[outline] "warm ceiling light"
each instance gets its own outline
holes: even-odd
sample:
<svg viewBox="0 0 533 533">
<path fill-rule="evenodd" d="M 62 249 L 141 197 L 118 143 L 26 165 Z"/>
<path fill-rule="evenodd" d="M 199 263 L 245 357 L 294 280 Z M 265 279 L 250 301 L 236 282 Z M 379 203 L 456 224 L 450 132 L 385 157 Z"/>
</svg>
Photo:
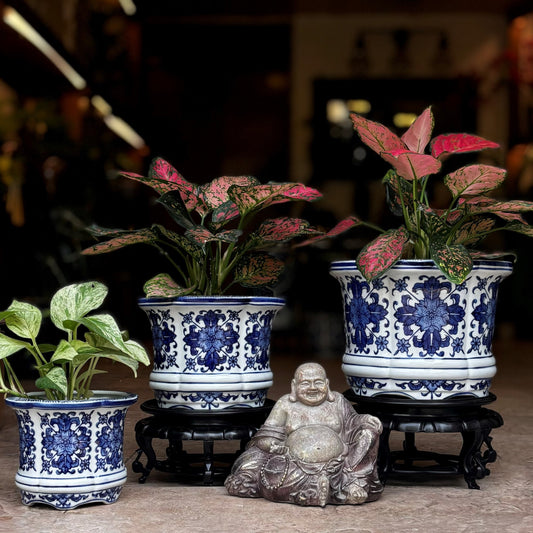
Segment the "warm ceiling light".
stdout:
<svg viewBox="0 0 533 533">
<path fill-rule="evenodd" d="M 136 149 L 140 149 L 146 146 L 145 142 L 124 120 L 112 114 L 112 108 L 108 102 L 104 98 L 99 95 L 94 95 L 91 99 L 91 103 L 102 116 L 104 122 L 108 128 Z"/>
<path fill-rule="evenodd" d="M 108 115 L 112 113 L 112 108 L 108 102 L 102 97 L 98 95 L 94 95 L 91 99 L 91 104 L 104 116 Z"/>
<path fill-rule="evenodd" d="M 349 110 L 361 114 L 368 114 L 371 110 L 371 104 L 368 100 L 362 99 L 352 99 L 348 101 L 348 106 Z"/>
<path fill-rule="evenodd" d="M 44 54 L 62 73 L 76 89 L 80 90 L 86 87 L 86 82 L 80 74 L 76 72 L 60 54 L 12 7 L 6 6 L 3 11 L 3 21 L 30 42 Z"/>
<path fill-rule="evenodd" d="M 396 113 L 393 117 L 393 121 L 394 125 L 398 128 L 408 128 L 416 119 L 418 115 L 412 113 L 399 112 L 401 113 Z"/>
<path fill-rule="evenodd" d="M 146 143 L 124 120 L 111 114 L 103 117 L 103 119 L 106 125 L 111 130 L 134 148 L 139 149 L 145 147 Z"/>
<path fill-rule="evenodd" d="M 135 14 L 137 9 L 135 3 L 131 0 L 119 0 L 119 2 L 125 14 L 131 16 Z"/>
<path fill-rule="evenodd" d="M 348 110 L 345 101 L 337 99 L 332 99 L 327 102 L 327 108 L 326 112 L 327 116 L 329 122 L 334 123 L 340 123 L 349 118 Z"/>
</svg>

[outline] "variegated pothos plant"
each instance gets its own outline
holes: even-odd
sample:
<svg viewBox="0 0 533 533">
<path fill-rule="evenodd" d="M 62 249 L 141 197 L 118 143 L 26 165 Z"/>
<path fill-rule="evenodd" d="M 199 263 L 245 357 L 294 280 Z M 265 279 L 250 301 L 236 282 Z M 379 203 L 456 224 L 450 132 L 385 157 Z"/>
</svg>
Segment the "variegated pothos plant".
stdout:
<svg viewBox="0 0 533 533">
<path fill-rule="evenodd" d="M 295 201 L 311 202 L 322 197 L 321 192 L 300 183 L 261 183 L 252 176 L 223 176 L 201 185 L 189 182 L 168 162 L 160 158 L 152 160 L 147 176 L 121 171 L 120 176 L 148 185 L 159 194 L 157 201 L 164 206 L 176 224 L 172 229 L 157 223 L 148 228 L 130 230 L 110 229 L 94 225 L 87 229 L 96 239 L 104 239 L 81 252 L 86 255 L 107 253 L 133 244 L 144 243 L 156 247 L 171 263 L 173 274 L 161 273 L 144 283 L 144 291 L 148 297 L 173 297 L 185 295 L 218 295 L 226 293 L 234 284 L 256 288 L 274 286 L 284 267 L 283 260 L 269 253 L 273 247 L 301 236 L 322 234 L 305 220 L 286 216 L 265 219 L 258 223 L 258 213 L 272 205 Z"/>
<path fill-rule="evenodd" d="M 381 124 L 356 113 L 350 113 L 354 128 L 362 142 L 392 166 L 383 179 L 387 192 L 387 201 L 392 213 L 403 218 L 403 223 L 398 229 L 380 230 L 380 235 L 364 247 L 357 256 L 357 268 L 368 281 L 379 277 L 401 258 L 432 259 L 447 278 L 456 283 L 462 283 L 471 270 L 475 258 L 500 257 L 506 254 L 484 254 L 475 248 L 485 237 L 496 231 L 507 230 L 533 236 L 533 229 L 522 215 L 533 210 L 533 202 L 517 200 L 502 200 L 489 195 L 503 183 L 506 177 L 506 169 L 484 164 L 472 164 L 464 166 L 443 176 L 443 182 L 449 192 L 449 206 L 445 209 L 436 209 L 431 206 L 428 191 L 431 181 L 440 173 L 443 160 L 451 155 L 497 148 L 498 144 L 470 134 L 443 134 L 431 139 L 434 123 L 431 107 L 428 107 L 412 124 L 406 132 L 400 137 Z M 343 232 L 344 228 L 363 224 L 374 227 L 354 217 L 348 217 L 329 233 Z M 320 240 L 324 236 L 316 236 L 307 241 Z"/>
<path fill-rule="evenodd" d="M 38 376 L 35 383 L 37 388 L 43 390 L 48 400 L 78 400 L 90 398 L 94 393 L 91 389 L 93 377 L 105 371 L 98 369 L 99 362 L 104 359 L 125 365 L 131 369 L 136 377 L 139 364 L 149 365 L 149 356 L 141 344 L 129 338 L 127 332 L 121 330 L 113 317 L 107 313 L 94 313 L 103 303 L 108 292 L 107 286 L 95 281 L 90 281 L 68 285 L 58 290 L 51 298 L 49 312 L 51 322 L 63 336 L 57 344 L 48 344 L 40 342 L 43 320 L 43 312 L 31 303 L 14 300 L 6 310 L 0 312 L 0 324 L 6 333 L 0 332 L 0 394 L 27 397 L 23 382 L 17 375 L 17 367 L 9 362 L 16 353 L 30 353 Z"/>
</svg>

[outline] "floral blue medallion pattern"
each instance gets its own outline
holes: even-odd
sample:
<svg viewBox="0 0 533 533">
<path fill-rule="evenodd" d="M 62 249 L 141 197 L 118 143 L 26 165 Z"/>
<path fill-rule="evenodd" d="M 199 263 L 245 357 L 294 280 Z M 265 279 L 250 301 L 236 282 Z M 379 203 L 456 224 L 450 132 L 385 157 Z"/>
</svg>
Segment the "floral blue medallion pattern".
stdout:
<svg viewBox="0 0 533 533">
<path fill-rule="evenodd" d="M 370 283 L 351 278 L 346 282 L 345 295 L 345 322 L 348 326 L 346 333 L 350 340 L 360 352 L 369 353 L 372 346 L 375 350 L 387 350 L 388 340 L 388 334 L 385 330 L 390 323 L 386 319 L 388 300 L 384 299 L 381 304 L 378 290 L 382 288 L 381 279 L 373 283 L 371 288 Z"/>
<path fill-rule="evenodd" d="M 169 310 L 149 310 L 148 315 L 151 326 L 154 350 L 154 366 L 161 369 L 170 368 L 176 365 L 175 348 L 177 347 L 174 320 L 170 315 Z"/>
<path fill-rule="evenodd" d="M 248 317 L 245 322 L 246 326 L 246 334 L 245 339 L 250 348 L 250 355 L 246 357 L 246 369 L 266 369 L 269 364 L 269 358 L 270 342 L 272 323 L 275 315 L 275 311 L 264 311 L 266 312 L 247 313 Z"/>
<path fill-rule="evenodd" d="M 343 370 L 355 395 L 370 396 L 382 394 L 399 394 L 414 399 L 441 399 L 459 395 L 486 396 L 496 369 L 491 351 L 498 289 L 502 280 L 511 273 L 512 265 L 508 262 L 481 261 L 462 284 L 454 284 L 447 280 L 430 261 L 420 262 L 414 267 L 406 261 L 402 261 L 377 280 L 368 283 L 356 269 L 354 261 L 332 263 L 331 273 L 341 284 L 345 318 L 346 349 L 343 359 Z"/>
<path fill-rule="evenodd" d="M 35 470 L 35 453 L 36 449 L 35 440 L 35 431 L 33 422 L 27 411 L 17 410 L 16 414 L 18 422 L 19 436 L 19 468 L 22 470 Z"/>
<path fill-rule="evenodd" d="M 184 329 L 186 333 L 183 339 L 187 351 L 185 371 L 191 371 L 214 372 L 239 366 L 235 353 L 239 337 L 239 313 L 234 311 L 227 313 L 211 310 L 195 313 L 190 312 L 182 315 Z"/>
<path fill-rule="evenodd" d="M 21 492 L 22 502 L 28 505 L 43 503 L 59 509 L 70 509 L 86 503 L 113 503 L 118 498 L 123 485 L 126 481 L 127 474 L 123 459 L 123 440 L 124 424 L 127 408 L 137 399 L 136 395 L 111 393 L 112 396 L 71 402 L 42 402 L 31 399 L 8 397 L 5 402 L 15 410 L 19 427 L 19 468 L 15 481 Z M 67 405 L 67 409 L 62 409 L 62 403 Z M 77 409 L 75 404 L 80 404 L 81 408 Z"/>
<path fill-rule="evenodd" d="M 474 299 L 473 319 L 471 323 L 472 329 L 470 333 L 471 343 L 470 351 L 476 351 L 486 353 L 490 351 L 494 332 L 497 295 L 500 279 L 493 280 L 477 277 L 477 283 L 474 289 L 474 294 L 480 297 Z"/>
<path fill-rule="evenodd" d="M 454 286 L 443 277 L 427 276 L 421 276 L 421 281 L 414 284 L 411 292 L 403 279 L 396 283 L 392 293 L 399 293 L 401 305 L 397 307 L 394 316 L 401 325 L 403 336 L 397 333 L 396 338 L 400 341 L 396 353 L 403 352 L 410 356 L 415 355 L 413 348 L 422 348 L 415 353 L 420 357 L 431 356 L 443 357 L 445 352 L 441 349 L 451 346 L 453 354 L 462 351 L 464 334 L 457 336 L 459 325 L 463 325 L 465 313 L 464 304 L 461 300 L 460 293 L 466 290 L 464 284 Z"/>
<path fill-rule="evenodd" d="M 78 413 L 55 413 L 52 417 L 47 413 L 41 416 L 42 444 L 42 465 L 41 472 L 61 474 L 69 474 L 80 473 L 90 470 L 89 458 L 91 434 L 91 420 L 90 413 Z"/>
<path fill-rule="evenodd" d="M 184 297 L 169 301 L 142 299 L 140 305 L 148 315 L 154 336 L 154 366 L 150 376 L 150 383 L 159 407 L 210 410 L 263 406 L 266 396 L 266 391 L 272 384 L 273 375 L 270 366 L 270 342 L 273 322 L 277 312 L 284 306 L 284 300 L 274 297 L 228 297 L 220 296 L 200 297 Z"/>
<path fill-rule="evenodd" d="M 124 423 L 126 413 L 122 410 L 117 410 L 113 412 L 101 413 L 96 424 L 97 430 L 96 434 L 97 454 L 96 469 L 106 471 L 116 469 L 122 467 Z"/>
</svg>

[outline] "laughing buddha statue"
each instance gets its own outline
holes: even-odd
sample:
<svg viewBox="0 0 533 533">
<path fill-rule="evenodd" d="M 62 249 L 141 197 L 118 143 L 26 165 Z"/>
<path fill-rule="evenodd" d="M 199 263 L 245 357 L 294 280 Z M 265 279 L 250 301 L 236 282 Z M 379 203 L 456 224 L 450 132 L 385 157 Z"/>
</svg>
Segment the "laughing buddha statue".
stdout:
<svg viewBox="0 0 533 533">
<path fill-rule="evenodd" d="M 273 501 L 307 505 L 324 506 L 328 504 L 359 504 L 378 499 L 383 489 L 377 474 L 377 455 L 382 425 L 377 417 L 357 414 L 351 404 L 339 393 L 330 390 L 325 371 L 321 365 L 314 363 L 306 363 L 297 368 L 291 384 L 291 393 L 280 398 L 274 406 L 268 418 L 249 443 L 246 450 L 236 460 L 225 482 L 225 486 L 230 495 L 245 497 L 263 497 Z"/>
</svg>

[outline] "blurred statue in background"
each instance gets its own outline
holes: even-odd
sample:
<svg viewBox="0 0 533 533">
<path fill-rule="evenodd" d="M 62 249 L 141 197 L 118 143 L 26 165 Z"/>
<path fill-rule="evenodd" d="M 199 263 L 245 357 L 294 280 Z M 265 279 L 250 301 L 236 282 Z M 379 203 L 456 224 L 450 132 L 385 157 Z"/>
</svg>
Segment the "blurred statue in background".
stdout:
<svg viewBox="0 0 533 533">
<path fill-rule="evenodd" d="M 377 457 L 380 434 L 382 430 L 381 422 L 376 417 L 358 414 L 350 403 L 339 393 L 330 390 L 326 373 L 321 365 L 314 363 L 306 363 L 297 368 L 291 386 L 291 393 L 280 398 L 274 406 L 268 418 L 233 465 L 231 472 L 225 482 L 226 488 L 231 495 L 246 497 L 263 497 L 272 501 L 321 506 L 328 504 L 359 504 L 377 499 L 383 489 L 377 474 Z"/>
</svg>

